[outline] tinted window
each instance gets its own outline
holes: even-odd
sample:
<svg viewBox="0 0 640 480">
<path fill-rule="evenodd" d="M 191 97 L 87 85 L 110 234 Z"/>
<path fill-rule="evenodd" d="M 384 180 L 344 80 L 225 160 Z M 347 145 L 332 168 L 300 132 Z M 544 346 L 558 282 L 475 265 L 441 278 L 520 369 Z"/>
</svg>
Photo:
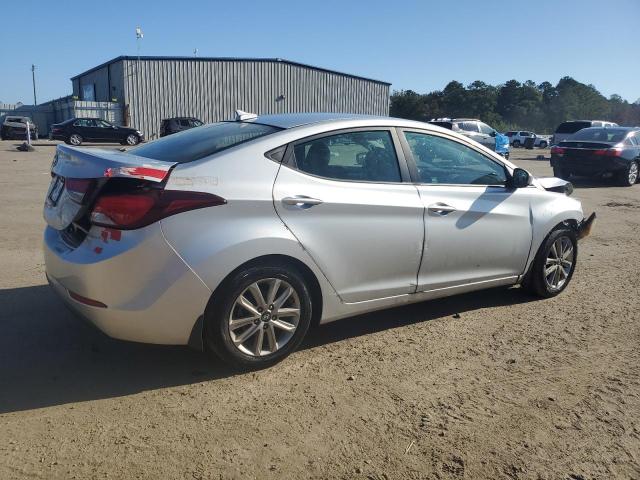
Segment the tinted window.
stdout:
<svg viewBox="0 0 640 480">
<path fill-rule="evenodd" d="M 572 134 L 584 128 L 587 128 L 591 126 L 591 122 L 585 122 L 576 121 L 572 122 L 565 122 L 559 125 L 555 133 Z"/>
<path fill-rule="evenodd" d="M 452 129 L 452 124 L 451 122 L 439 121 L 433 121 L 428 123 L 441 127 L 449 129 Z"/>
<path fill-rule="evenodd" d="M 204 123 L 199 120 L 195 119 L 191 119 L 190 122 L 190 126 L 192 127 L 196 127 L 204 125 L 202 124 Z"/>
<path fill-rule="evenodd" d="M 476 122 L 462 122 L 457 125 L 462 129 L 462 130 L 470 132 L 479 132 L 478 126 Z"/>
<path fill-rule="evenodd" d="M 144 144 L 128 151 L 133 154 L 164 161 L 183 163 L 194 161 L 243 143 L 277 132 L 282 129 L 274 127 L 255 123 L 241 122 L 224 122 L 206 125 L 201 128 L 191 129 Z"/>
<path fill-rule="evenodd" d="M 78 119 L 74 122 L 73 126 L 85 127 L 93 127 L 94 123 L 92 119 Z"/>
<path fill-rule="evenodd" d="M 405 135 L 416 163 L 420 183 L 438 184 L 504 185 L 506 181 L 506 172 L 504 167 L 474 150 L 460 143 L 440 137 L 420 133 L 406 132 Z"/>
<path fill-rule="evenodd" d="M 180 119 L 179 118 L 178 123 L 181 127 L 189 127 L 191 126 L 189 120 L 187 119 Z"/>
<path fill-rule="evenodd" d="M 369 131 L 365 132 L 352 132 L 321 138 L 298 144 L 293 148 L 297 167 L 301 170 L 314 175 L 341 180 L 387 182 L 400 182 L 401 178 L 396 154 L 390 133 L 386 131 Z"/>
<path fill-rule="evenodd" d="M 95 121 L 95 126 L 102 128 L 110 128 L 113 126 L 110 123 L 103 120 L 98 120 L 100 119 L 96 120 Z"/>
<path fill-rule="evenodd" d="M 579 131 L 570 139 L 573 141 L 590 141 L 613 142 L 619 142 L 623 140 L 627 134 L 628 130 L 617 128 L 590 128 Z"/>
</svg>

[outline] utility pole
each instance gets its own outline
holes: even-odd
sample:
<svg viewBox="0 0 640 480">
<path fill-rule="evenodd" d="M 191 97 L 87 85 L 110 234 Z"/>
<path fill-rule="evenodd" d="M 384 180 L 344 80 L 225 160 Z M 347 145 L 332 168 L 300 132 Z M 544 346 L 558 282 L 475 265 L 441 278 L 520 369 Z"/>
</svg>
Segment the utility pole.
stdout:
<svg viewBox="0 0 640 480">
<path fill-rule="evenodd" d="M 34 101 L 34 105 L 37 105 L 36 92 L 35 73 L 35 66 L 36 65 L 32 64 L 32 73 L 33 91 Z"/>
</svg>

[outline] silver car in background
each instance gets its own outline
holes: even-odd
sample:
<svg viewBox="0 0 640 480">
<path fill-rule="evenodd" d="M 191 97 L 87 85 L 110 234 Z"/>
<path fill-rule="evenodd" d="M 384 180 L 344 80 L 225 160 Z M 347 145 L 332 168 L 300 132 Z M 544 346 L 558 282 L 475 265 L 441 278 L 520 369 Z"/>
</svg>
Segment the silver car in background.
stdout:
<svg viewBox="0 0 640 480">
<path fill-rule="evenodd" d="M 433 125 L 399 119 L 338 114 L 299 114 L 258 116 L 241 114 L 237 120 L 207 125 L 148 143 L 126 152 L 58 146 L 44 208 L 47 225 L 43 238 L 48 281 L 70 307 L 112 337 L 141 342 L 188 345 L 212 350 L 224 360 L 242 368 L 263 367 L 279 361 L 298 347 L 310 326 L 376 310 L 486 288 L 521 284 L 537 296 L 552 297 L 566 288 L 573 274 L 577 257 L 577 239 L 588 233 L 594 216 L 585 221 L 580 203 L 568 196 L 571 184 L 555 178 L 537 179 L 467 137 Z"/>
</svg>

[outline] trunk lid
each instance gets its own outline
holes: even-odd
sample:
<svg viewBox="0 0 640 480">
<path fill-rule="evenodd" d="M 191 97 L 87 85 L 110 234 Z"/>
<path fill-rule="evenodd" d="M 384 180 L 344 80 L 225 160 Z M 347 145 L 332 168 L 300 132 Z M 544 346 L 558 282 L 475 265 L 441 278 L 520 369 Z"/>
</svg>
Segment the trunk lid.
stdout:
<svg viewBox="0 0 640 480">
<path fill-rule="evenodd" d="M 127 178 L 162 183 L 176 162 L 159 161 L 116 150 L 96 149 L 82 149 L 59 145 L 56 150 L 51 170 L 52 179 L 45 198 L 43 214 L 47 224 L 57 230 L 65 230 L 75 221 L 83 217 L 100 191 L 110 178 Z"/>
</svg>

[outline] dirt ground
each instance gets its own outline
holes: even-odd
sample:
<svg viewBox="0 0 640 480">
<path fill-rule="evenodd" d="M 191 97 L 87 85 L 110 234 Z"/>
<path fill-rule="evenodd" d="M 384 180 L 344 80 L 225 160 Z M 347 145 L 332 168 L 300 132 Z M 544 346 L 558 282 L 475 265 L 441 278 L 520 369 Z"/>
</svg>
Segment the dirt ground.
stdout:
<svg viewBox="0 0 640 480">
<path fill-rule="evenodd" d="M 41 246 L 42 220 L 41 209 L 54 148 L 42 140 L 34 153 L 17 153 L 14 142 L 0 142 L 0 479 L 176 478 L 211 479 L 249 478 L 438 479 L 640 479 L 640 187 L 616 187 L 604 182 L 576 183 L 575 196 L 582 200 L 586 213 L 595 209 L 600 216 L 593 235 L 580 244 L 578 269 L 568 290 L 553 300 L 533 300 L 518 289 L 499 289 L 429 302 L 348 319 L 313 330 L 303 348 L 272 369 L 240 375 L 204 355 L 185 348 L 142 345 L 112 340 L 74 318 L 45 284 Z M 515 150 L 512 160 L 537 175 L 551 174 L 547 151 Z M 548 160 L 534 160 L 537 154 L 545 154 Z"/>
</svg>

